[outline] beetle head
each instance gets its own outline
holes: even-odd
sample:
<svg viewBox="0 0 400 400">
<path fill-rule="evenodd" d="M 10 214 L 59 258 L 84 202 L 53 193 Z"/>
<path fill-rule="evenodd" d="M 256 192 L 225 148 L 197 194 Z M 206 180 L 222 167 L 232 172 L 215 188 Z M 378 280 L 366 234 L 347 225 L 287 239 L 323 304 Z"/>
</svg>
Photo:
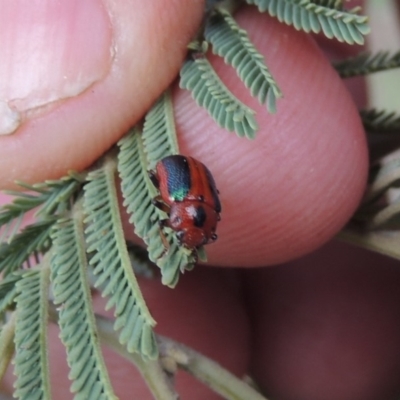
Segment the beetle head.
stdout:
<svg viewBox="0 0 400 400">
<path fill-rule="evenodd" d="M 175 203 L 171 206 L 170 215 L 170 227 L 177 232 L 178 241 L 189 248 L 195 248 L 208 243 L 215 241 L 217 237 L 215 233 L 219 215 L 212 207 L 200 201 L 184 201 Z"/>
</svg>

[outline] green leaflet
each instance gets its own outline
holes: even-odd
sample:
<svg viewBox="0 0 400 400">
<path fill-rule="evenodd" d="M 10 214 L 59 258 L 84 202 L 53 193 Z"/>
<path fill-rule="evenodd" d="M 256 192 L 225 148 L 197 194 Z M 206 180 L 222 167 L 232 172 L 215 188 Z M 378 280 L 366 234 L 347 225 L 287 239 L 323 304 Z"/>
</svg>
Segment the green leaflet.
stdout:
<svg viewBox="0 0 400 400">
<path fill-rule="evenodd" d="M 38 208 L 34 216 L 47 217 L 63 211 L 70 206 L 68 202 L 71 196 L 79 189 L 81 184 L 80 177 L 75 173 L 55 181 L 48 181 L 33 185 L 28 185 L 18 181 L 18 183 L 21 187 L 34 193 L 25 193 L 13 191 L 7 191 L 6 193 L 15 197 L 12 203 L 4 205 L 0 208 L 0 237 L 1 241 L 6 240 L 11 241 L 14 235 L 18 230 L 20 224 L 25 214 L 29 211 Z"/>
<path fill-rule="evenodd" d="M 84 243 L 83 225 L 81 215 L 76 218 L 60 220 L 53 231 L 53 249 L 51 263 L 51 279 L 53 283 L 54 304 L 63 306 L 59 308 L 59 316 L 60 336 L 65 346 L 67 353 L 67 359 L 70 370 L 69 378 L 73 380 L 71 390 L 75 395 L 75 399 L 92 398 L 98 400 L 117 399 L 113 391 L 101 351 L 92 304 L 90 289 L 87 276 L 87 262 Z"/>
<path fill-rule="evenodd" d="M 124 203 L 130 216 L 130 221 L 135 227 L 135 233 L 143 239 L 148 246 L 149 258 L 159 266 L 161 270 L 163 284 L 173 287 L 177 284 L 179 277 L 179 273 L 192 268 L 194 263 L 192 253 L 178 244 L 173 233 L 166 231 L 164 233 L 169 245 L 169 250 L 165 249 L 164 244 L 162 240 L 158 221 L 166 217 L 166 214 L 152 204 L 152 199 L 157 195 L 157 191 L 148 177 L 147 162 L 145 151 L 142 138 L 138 129 L 134 129 L 120 140 L 118 144 L 120 148 L 118 159 L 118 168 L 121 179 L 121 187 L 124 199 Z M 166 130 L 160 129 L 160 135 L 165 134 Z"/>
<path fill-rule="evenodd" d="M 16 270 L 21 267 L 23 263 L 27 261 L 32 254 L 44 252 L 51 246 L 50 235 L 51 229 L 56 219 L 48 219 L 31 224 L 23 229 L 21 233 L 14 235 L 10 243 L 0 243 L 0 271 L 7 275 L 9 273 Z"/>
<path fill-rule="evenodd" d="M 328 8 L 339 10 L 343 10 L 344 8 L 344 2 L 347 0 L 312 0 L 312 1 L 314 4 Z"/>
<path fill-rule="evenodd" d="M 1 319 L 6 310 L 12 305 L 15 299 L 17 292 L 16 283 L 21 279 L 22 273 L 12 273 L 3 278 L 0 282 L 0 319 Z"/>
<path fill-rule="evenodd" d="M 391 188 L 398 188 L 400 184 L 400 159 L 397 155 L 390 158 L 382 160 L 370 168 L 369 184 L 364 197 L 364 203 L 361 208 L 366 204 L 373 202 L 377 202 L 381 206 L 385 204 L 380 201 L 381 196 L 385 194 Z"/>
<path fill-rule="evenodd" d="M 368 17 L 356 14 L 357 9 L 348 11 L 344 11 L 316 4 L 310 0 L 246 0 L 247 3 L 256 5 L 261 12 L 268 12 L 271 16 L 276 17 L 279 21 L 292 26 L 298 30 L 302 30 L 308 33 L 311 32 L 318 33 L 322 31 L 329 39 L 335 38 L 341 42 L 346 42 L 350 44 L 364 44 L 364 35 L 369 33 L 370 29 L 367 23 Z"/>
<path fill-rule="evenodd" d="M 160 213 L 157 208 L 153 206 L 152 200 L 157 194 L 156 190 L 148 177 L 146 156 L 144 151 L 143 142 L 138 129 L 134 129 L 122 138 L 118 143 L 120 150 L 118 157 L 118 170 L 122 181 L 121 188 L 124 199 L 124 205 L 131 216 L 129 220 L 135 227 L 135 233 L 142 238 L 147 243 L 152 233 L 157 231 L 153 228 L 157 225 L 158 214 Z"/>
<path fill-rule="evenodd" d="M 276 113 L 276 100 L 282 96 L 280 89 L 265 64 L 264 57 L 257 50 L 250 40 L 245 30 L 240 28 L 234 19 L 227 11 L 219 10 L 207 20 L 205 31 L 205 37 L 212 45 L 212 52 L 224 58 L 225 62 L 229 64 L 236 69 L 238 75 L 245 85 L 250 91 L 252 96 L 257 98 L 261 104 L 267 104 L 267 108 L 270 113 Z"/>
<path fill-rule="evenodd" d="M 94 269 L 94 273 L 97 278 L 95 286 L 101 289 L 103 296 L 110 297 L 106 308 L 115 307 L 114 314 L 116 318 L 115 329 L 120 329 L 119 339 L 122 344 L 126 344 L 128 351 L 133 352 L 138 352 L 144 356 L 153 359 L 158 356 L 157 346 L 152 328 L 155 324 L 145 303 L 134 275 L 126 245 L 118 205 L 118 200 L 115 182 L 115 176 L 116 166 L 112 159 L 108 158 L 100 169 L 91 172 L 88 176 L 89 183 L 85 186 L 84 209 L 86 216 L 85 223 L 87 227 L 85 231 L 88 248 L 88 253 L 94 252 L 90 262 Z"/>
<path fill-rule="evenodd" d="M 39 206 L 44 201 L 42 196 L 34 196 L 30 194 L 14 192 L 6 192 L 8 194 L 16 196 L 12 203 L 2 205 L 0 209 L 0 245 L 7 241 L 11 242 L 15 235 L 18 231 L 23 220 L 25 214 L 29 211 Z"/>
<path fill-rule="evenodd" d="M 0 326 L 0 383 L 2 380 L 4 375 L 7 370 L 10 363 L 15 350 L 14 342 L 15 330 L 15 313 L 12 315 L 4 326 Z"/>
<path fill-rule="evenodd" d="M 379 133 L 385 134 L 386 133 L 398 133 L 400 130 L 400 116 L 397 112 L 384 110 L 371 109 L 369 110 L 361 110 L 360 115 L 365 128 L 368 132 L 380 134 Z"/>
<path fill-rule="evenodd" d="M 219 126 L 230 131 L 236 132 L 237 135 L 241 137 L 245 136 L 251 139 L 255 137 L 255 133 L 258 128 L 257 123 L 254 117 L 255 112 L 238 100 L 229 90 L 220 79 L 214 70 L 212 66 L 204 56 L 196 55 L 196 59 L 190 59 L 185 62 L 180 73 L 180 87 L 191 91 L 192 95 L 198 105 L 204 107 Z"/>
<path fill-rule="evenodd" d="M 45 264 L 39 269 L 27 271 L 23 276 L 16 284 L 18 294 L 16 298 L 17 307 L 16 312 L 15 345 L 14 372 L 16 377 L 14 397 L 25 400 L 46 400 L 50 399 L 50 392 L 49 371 L 47 353 L 48 298 L 49 276 L 49 270 Z"/>
<path fill-rule="evenodd" d="M 400 51 L 392 55 L 386 51 L 381 51 L 374 54 L 367 52 L 363 52 L 354 57 L 349 58 L 332 64 L 342 78 L 347 78 L 357 76 L 362 76 L 377 72 L 383 71 L 400 67 Z"/>
<path fill-rule="evenodd" d="M 389 204 L 383 208 L 379 211 L 375 213 L 367 220 L 368 228 L 371 230 L 379 229 L 392 230 L 400 230 L 400 201 Z"/>
<path fill-rule="evenodd" d="M 170 92 L 165 91 L 146 115 L 144 123 L 142 136 L 145 150 L 147 155 L 148 167 L 150 169 L 154 169 L 157 162 L 168 155 L 179 154 L 173 110 Z"/>
</svg>

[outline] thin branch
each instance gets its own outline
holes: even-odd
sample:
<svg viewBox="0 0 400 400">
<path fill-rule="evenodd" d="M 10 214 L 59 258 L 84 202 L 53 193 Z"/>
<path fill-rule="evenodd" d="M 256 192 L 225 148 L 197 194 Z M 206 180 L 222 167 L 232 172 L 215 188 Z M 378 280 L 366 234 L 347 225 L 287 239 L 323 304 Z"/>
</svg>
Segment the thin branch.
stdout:
<svg viewBox="0 0 400 400">
<path fill-rule="evenodd" d="M 118 336 L 113 328 L 114 321 L 102 316 L 96 315 L 96 319 L 99 335 L 103 343 L 131 362 L 138 368 L 150 389 L 157 400 L 175 400 L 179 399 L 179 395 L 173 389 L 169 373 L 173 374 L 175 371 L 174 365 L 190 373 L 226 399 L 231 400 L 268 400 L 253 388 L 220 366 L 220 365 L 188 347 L 163 336 L 156 335 L 160 348 L 160 361 L 144 361 L 140 355 L 133 353 L 128 353 L 125 347 L 119 343 Z"/>
<path fill-rule="evenodd" d="M 157 337 L 159 344 L 161 357 L 167 357 L 173 359 L 180 368 L 188 372 L 194 376 L 226 399 L 231 400 L 267 400 L 266 398 L 242 380 L 239 379 L 228 371 L 215 362 L 192 349 L 171 339 L 158 335 Z"/>
<path fill-rule="evenodd" d="M 349 58 L 332 64 L 342 78 L 347 78 L 357 76 L 364 76 L 373 73 L 398 68 L 400 65 L 400 52 L 398 52 L 391 54 L 387 51 L 380 51 L 380 52 L 373 54 L 369 52 L 363 52 L 354 57 Z"/>
<path fill-rule="evenodd" d="M 134 364 L 138 368 L 150 390 L 157 400 L 178 400 L 179 396 L 175 391 L 169 378 L 162 368 L 162 366 L 158 360 L 150 360 L 144 361 L 142 357 L 138 354 L 128 352 L 125 346 L 120 344 L 117 333 L 113 330 L 114 321 L 96 314 L 96 319 L 99 335 L 103 343 Z"/>
</svg>

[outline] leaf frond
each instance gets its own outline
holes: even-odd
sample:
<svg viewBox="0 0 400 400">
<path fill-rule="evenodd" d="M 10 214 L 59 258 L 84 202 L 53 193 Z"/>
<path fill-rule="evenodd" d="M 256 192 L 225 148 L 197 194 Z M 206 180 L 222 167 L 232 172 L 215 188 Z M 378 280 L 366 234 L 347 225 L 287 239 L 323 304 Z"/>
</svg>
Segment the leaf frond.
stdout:
<svg viewBox="0 0 400 400">
<path fill-rule="evenodd" d="M 317 5 L 337 10 L 344 10 L 344 4 L 346 0 L 311 0 L 311 2 Z"/>
<path fill-rule="evenodd" d="M 384 110 L 371 109 L 369 110 L 361 110 L 360 114 L 363 124 L 365 128 L 368 132 L 379 133 L 389 133 L 400 132 L 400 116 L 397 112 Z"/>
<path fill-rule="evenodd" d="M 47 196 L 46 201 L 41 206 L 35 214 L 36 217 L 52 216 L 53 215 L 62 213 L 69 208 L 69 201 L 74 194 L 80 188 L 82 183 L 78 176 L 76 174 L 64 177 L 59 180 L 50 181 L 46 181 L 42 184 L 32 185 L 35 190 L 43 188 Z"/>
<path fill-rule="evenodd" d="M 0 281 L 0 318 L 2 317 L 6 310 L 10 308 L 10 307 L 14 302 L 17 292 L 16 283 L 20 280 L 22 276 L 21 272 L 13 273 L 8 275 Z"/>
<path fill-rule="evenodd" d="M 245 136 L 251 139 L 255 137 L 258 126 L 254 116 L 255 112 L 237 99 L 229 90 L 217 75 L 212 66 L 204 56 L 196 56 L 196 59 L 188 59 L 184 64 L 180 73 L 180 87 L 191 91 L 192 96 L 198 105 L 206 109 L 210 115 L 219 126 L 229 131 L 234 132 L 241 137 Z"/>
<path fill-rule="evenodd" d="M 59 310 L 59 317 L 60 335 L 67 352 L 67 359 L 70 370 L 69 378 L 73 380 L 71 389 L 76 399 L 85 398 L 95 398 L 101 400 L 116 399 L 109 378 L 100 347 L 94 314 L 92 307 L 90 288 L 87 276 L 87 261 L 84 242 L 83 225 L 81 215 L 78 214 L 74 219 L 59 220 L 53 231 L 53 247 L 51 263 L 51 278 L 53 285 L 54 303 L 61 306 Z"/>
<path fill-rule="evenodd" d="M 14 372 L 16 377 L 14 397 L 27 400 L 38 399 L 46 400 L 51 398 L 50 393 L 49 372 L 47 352 L 47 332 L 48 308 L 49 269 L 43 266 L 39 269 L 27 271 L 24 275 L 16 284 L 18 294 L 16 298 L 17 305 L 16 310 L 15 345 Z"/>
<path fill-rule="evenodd" d="M 386 161 L 373 166 L 370 170 L 369 183 L 367 190 L 364 197 L 364 203 L 370 203 L 376 200 L 391 188 L 396 188 L 397 190 L 400 186 L 400 161 L 399 157 L 395 157 L 395 158 L 387 160 Z"/>
<path fill-rule="evenodd" d="M 146 115 L 145 117 L 142 136 L 146 152 L 149 169 L 153 169 L 159 160 L 168 155 L 179 154 L 179 149 L 176 137 L 176 131 L 172 104 L 170 92 L 166 90 L 160 97 L 155 104 Z"/>
<path fill-rule="evenodd" d="M 332 64 L 342 78 L 347 78 L 357 76 L 362 76 L 377 72 L 388 70 L 400 67 L 400 51 L 393 54 L 387 51 L 381 51 L 374 54 L 367 52 L 363 52 L 354 57 L 349 58 Z"/>
<path fill-rule="evenodd" d="M 266 104 L 269 112 L 276 113 L 276 100 L 282 96 L 281 91 L 265 63 L 264 58 L 258 51 L 249 39 L 247 32 L 238 25 L 233 17 L 226 10 L 218 10 L 207 21 L 205 29 L 205 37 L 212 45 L 212 49 L 213 53 L 223 57 L 226 62 L 236 69 L 238 75 L 245 85 L 250 91 L 252 96 L 257 98 L 260 104 Z"/>
<path fill-rule="evenodd" d="M 45 220 L 39 221 L 27 226 L 19 234 L 15 235 L 11 243 L 0 243 L 0 272 L 7 274 L 20 268 L 32 255 L 36 255 L 39 253 L 43 253 L 49 249 L 51 244 L 50 235 L 52 226 L 56 220 L 50 218 Z"/>
<path fill-rule="evenodd" d="M 157 346 L 152 328 L 155 324 L 145 303 L 133 272 L 126 246 L 118 204 L 118 198 L 115 183 L 115 176 L 116 168 L 115 164 L 111 159 L 107 159 L 102 167 L 90 173 L 87 178 L 89 183 L 85 186 L 84 203 L 84 208 L 86 216 L 85 222 L 88 226 L 85 230 L 89 253 L 95 252 L 89 262 L 94 268 L 94 273 L 97 278 L 95 285 L 101 289 L 103 296 L 110 297 L 106 308 L 115 307 L 114 314 L 116 318 L 115 329 L 120 330 L 119 339 L 122 344 L 126 344 L 128 351 L 137 352 L 148 358 L 156 358 L 158 354 Z"/>
<path fill-rule="evenodd" d="M 10 203 L 3 205 L 0 209 L 0 236 L 1 242 L 10 241 L 18 231 L 25 214 L 35 208 L 42 204 L 44 200 L 34 195 L 9 191 L 6 193 L 15 196 L 14 200 Z"/>
<path fill-rule="evenodd" d="M 120 150 L 118 157 L 118 170 L 121 181 L 121 188 L 124 199 L 124 204 L 130 216 L 129 220 L 135 227 L 135 233 L 144 240 L 147 244 L 149 240 L 149 236 L 153 233 L 153 226 L 157 225 L 158 213 L 158 209 L 152 204 L 152 200 L 157 194 L 156 190 L 150 180 L 148 175 L 146 155 L 139 129 L 135 128 L 122 138 L 118 143 Z"/>
<path fill-rule="evenodd" d="M 400 230 L 400 201 L 396 201 L 384 207 L 379 211 L 375 213 L 367 220 L 368 229 L 372 230 L 375 229 L 396 230 Z"/>
<path fill-rule="evenodd" d="M 279 21 L 292 26 L 297 30 L 302 30 L 308 33 L 312 32 L 317 33 L 323 32 L 326 37 L 330 39 L 335 38 L 341 42 L 345 42 L 349 44 L 364 44 L 364 35 L 369 33 L 370 29 L 367 23 L 368 19 L 366 16 L 358 15 L 359 8 L 346 11 L 316 4 L 310 0 L 244 0 L 249 4 L 256 5 L 261 12 L 268 12 L 271 16 L 276 17 Z"/>
<path fill-rule="evenodd" d="M 161 232 L 159 226 L 159 221 L 166 218 L 166 214 L 152 204 L 152 199 L 158 194 L 148 175 L 146 155 L 139 129 L 135 129 L 119 141 L 120 150 L 118 161 L 118 168 L 121 179 L 121 188 L 124 199 L 124 204 L 130 216 L 129 220 L 135 227 L 135 233 L 143 239 L 148 246 L 149 258 L 159 266 L 161 270 L 163 284 L 174 287 L 178 280 L 180 271 L 187 269 L 191 269 L 194 263 L 193 255 L 189 251 L 178 244 L 174 234 L 167 230 Z M 169 243 L 168 251 L 163 245 L 162 234 Z"/>
<path fill-rule="evenodd" d="M 15 350 L 14 342 L 15 330 L 15 313 L 13 313 L 5 325 L 1 327 L 0 332 L 0 382 L 1 382 L 7 370 L 10 363 Z"/>
<path fill-rule="evenodd" d="M 29 185 L 22 182 L 17 183 L 22 187 L 31 193 L 27 193 L 12 191 L 4 192 L 15 197 L 13 202 L 5 205 L 0 208 L 0 225 L 1 241 L 7 240 L 11 241 L 14 235 L 18 232 L 19 226 L 25 214 L 32 210 L 37 209 L 35 217 L 45 217 L 54 215 L 54 214 L 63 212 L 69 206 L 68 202 L 71 196 L 77 191 L 81 184 L 78 175 L 71 173 L 71 175 L 60 179 L 61 180 L 47 181 L 39 184 Z"/>
</svg>

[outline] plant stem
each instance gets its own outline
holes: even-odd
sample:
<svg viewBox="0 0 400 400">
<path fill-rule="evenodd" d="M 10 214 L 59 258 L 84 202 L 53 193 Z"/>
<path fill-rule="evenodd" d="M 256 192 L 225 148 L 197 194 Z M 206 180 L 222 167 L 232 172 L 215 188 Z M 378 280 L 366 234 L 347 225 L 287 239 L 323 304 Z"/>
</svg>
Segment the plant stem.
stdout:
<svg viewBox="0 0 400 400">
<path fill-rule="evenodd" d="M 96 319 L 99 335 L 103 343 L 104 343 L 125 358 L 134 363 L 141 373 L 155 399 L 160 400 L 175 400 L 179 399 L 179 395 L 175 392 L 171 381 L 158 360 L 144 360 L 139 354 L 129 353 L 125 346 L 121 345 L 118 339 L 118 336 L 113 327 L 114 321 L 96 314 Z"/>
<path fill-rule="evenodd" d="M 226 399 L 231 400 L 268 400 L 253 388 L 240 379 L 235 376 L 215 362 L 190 348 L 171 339 L 158 335 L 158 339 L 161 356 L 173 358 L 181 369 L 187 371 Z"/>
<path fill-rule="evenodd" d="M 169 374 L 173 375 L 178 367 L 186 371 L 194 376 L 208 386 L 213 390 L 228 400 L 268 400 L 252 387 L 242 380 L 238 378 L 215 362 L 190 348 L 173 340 L 157 334 L 157 339 L 160 350 L 160 360 L 144 360 L 139 354 L 129 353 L 124 345 L 120 344 L 118 336 L 113 327 L 114 321 L 108 318 L 102 316 L 96 315 L 96 321 L 99 335 L 103 343 L 134 364 L 139 370 L 156 400 L 178 400 L 179 396 L 173 388 L 172 381 Z M 50 306 L 50 319 L 55 322 L 57 318 L 54 306 Z"/>
</svg>

